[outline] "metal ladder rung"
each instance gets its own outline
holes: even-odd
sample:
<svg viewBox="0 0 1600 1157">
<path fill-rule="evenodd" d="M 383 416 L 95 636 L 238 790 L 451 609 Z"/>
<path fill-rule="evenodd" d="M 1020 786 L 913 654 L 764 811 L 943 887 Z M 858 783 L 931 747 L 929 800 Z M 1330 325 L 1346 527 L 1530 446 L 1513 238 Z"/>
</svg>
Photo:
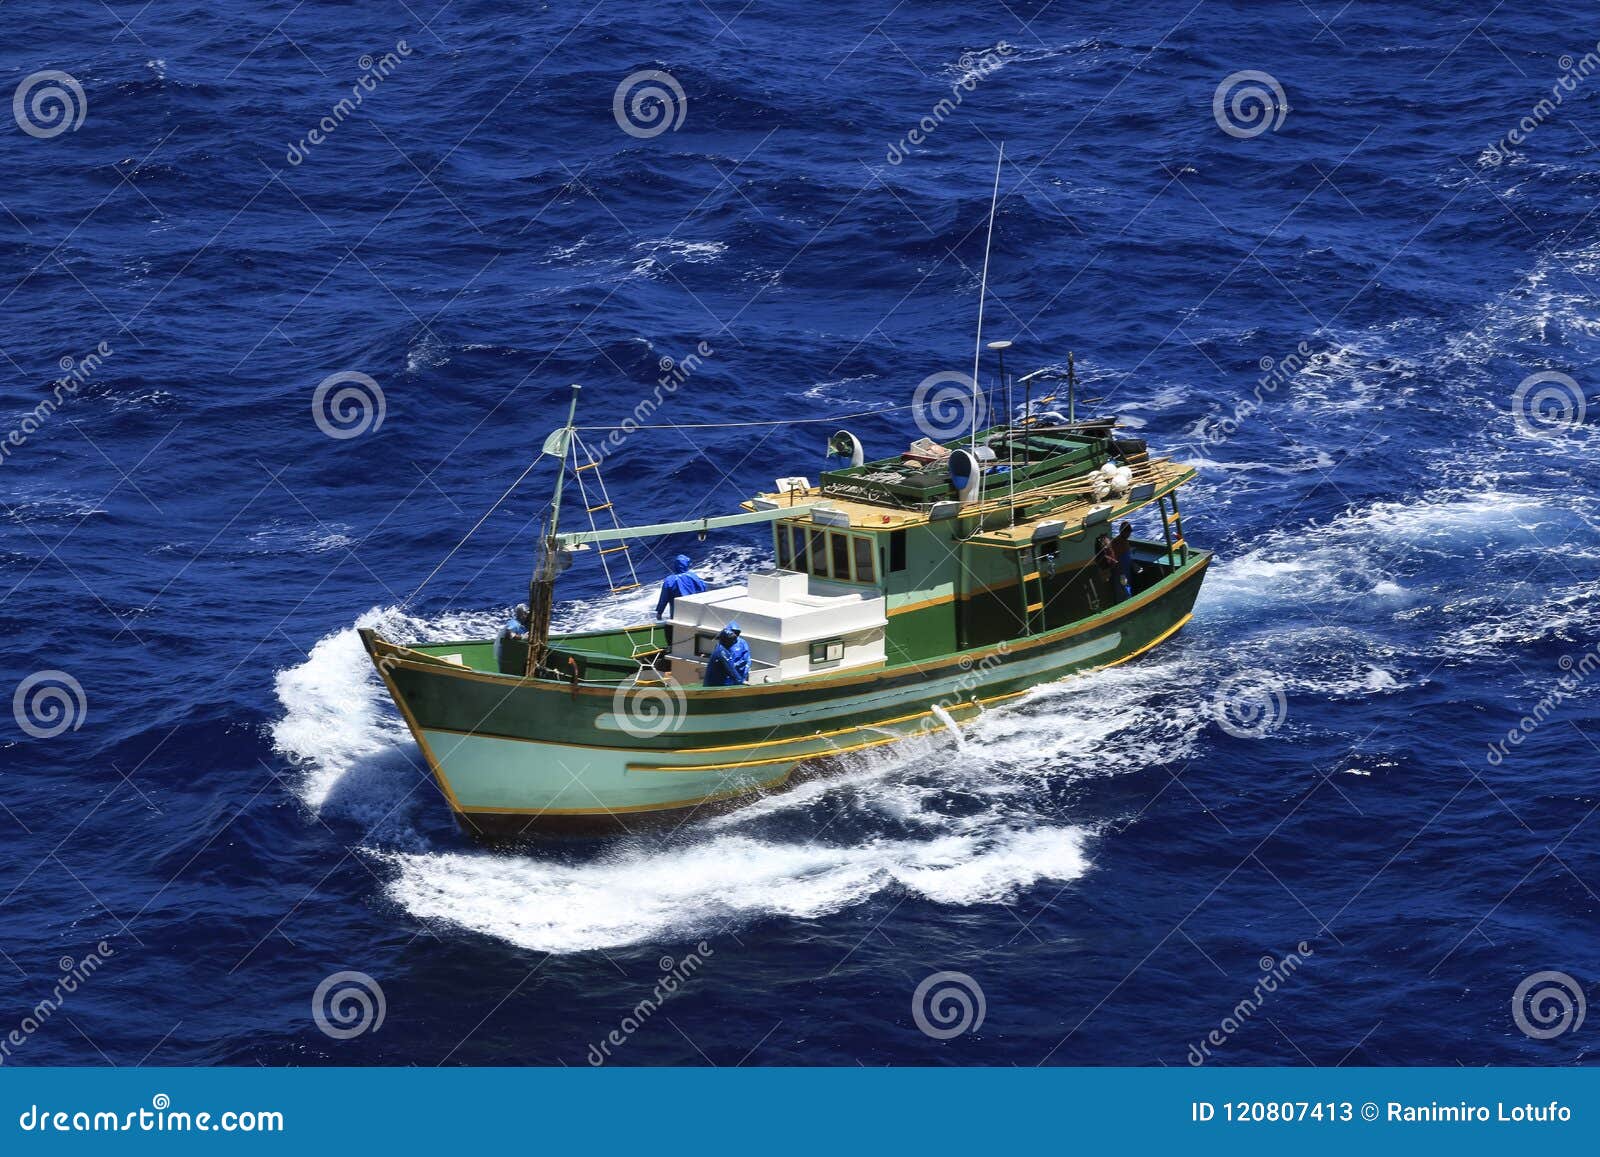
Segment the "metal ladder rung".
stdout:
<svg viewBox="0 0 1600 1157">
<path fill-rule="evenodd" d="M 1164 515 L 1165 523 L 1170 526 L 1181 518 L 1180 512 L 1174 511 Z"/>
<path fill-rule="evenodd" d="M 1041 572 L 1036 571 L 1023 576 L 1023 582 L 1027 582 L 1041 579 Z"/>
<path fill-rule="evenodd" d="M 601 549 L 597 554 L 604 555 L 614 553 L 620 551 L 626 551 L 630 548 L 624 544 L 614 547 Z"/>
<path fill-rule="evenodd" d="M 619 586 L 614 586 L 610 588 L 612 593 L 620 593 L 641 588 L 643 584 L 637 583 L 632 583 Z"/>
<path fill-rule="evenodd" d="M 1170 552 L 1175 554 L 1184 549 L 1186 545 L 1185 540 L 1180 537 L 1172 541 L 1170 548 Z"/>
<path fill-rule="evenodd" d="M 1045 603 L 1042 601 L 1037 603 L 1030 604 L 1026 607 L 1029 614 L 1043 610 Z"/>
<path fill-rule="evenodd" d="M 600 464 L 598 461 L 592 461 L 576 466 L 575 473 L 598 468 Z"/>
<path fill-rule="evenodd" d="M 612 503 L 608 501 L 599 505 L 587 507 L 586 512 L 590 514 L 612 508 Z"/>
</svg>

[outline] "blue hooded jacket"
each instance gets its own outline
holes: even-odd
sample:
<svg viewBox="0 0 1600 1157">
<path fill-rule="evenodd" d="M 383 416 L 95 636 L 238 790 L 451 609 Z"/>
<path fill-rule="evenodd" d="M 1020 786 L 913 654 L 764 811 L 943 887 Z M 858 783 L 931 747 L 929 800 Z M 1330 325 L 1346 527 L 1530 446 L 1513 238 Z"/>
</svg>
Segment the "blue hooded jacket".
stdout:
<svg viewBox="0 0 1600 1157">
<path fill-rule="evenodd" d="M 707 584 L 695 573 L 690 569 L 691 561 L 687 555 L 680 554 L 674 558 L 674 572 L 663 581 L 656 611 L 656 618 L 660 619 L 671 612 L 676 597 L 680 595 L 701 593 L 707 590 Z"/>
<path fill-rule="evenodd" d="M 742 685 L 748 682 L 751 661 L 749 645 L 739 636 L 739 628 L 736 622 L 730 622 L 718 636 L 718 643 L 705 667 L 704 686 L 727 686 Z"/>
</svg>

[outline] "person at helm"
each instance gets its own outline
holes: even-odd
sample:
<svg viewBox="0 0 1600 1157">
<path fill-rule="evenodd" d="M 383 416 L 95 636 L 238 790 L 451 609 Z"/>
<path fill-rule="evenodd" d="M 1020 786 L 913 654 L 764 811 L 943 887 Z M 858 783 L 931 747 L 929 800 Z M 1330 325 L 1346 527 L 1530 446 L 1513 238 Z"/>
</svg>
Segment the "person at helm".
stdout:
<svg viewBox="0 0 1600 1157">
<path fill-rule="evenodd" d="M 704 685 L 709 687 L 742 685 L 748 682 L 751 661 L 749 645 L 742 639 L 738 622 L 729 622 L 719 634 L 717 644 L 710 657 L 705 668 Z"/>
</svg>

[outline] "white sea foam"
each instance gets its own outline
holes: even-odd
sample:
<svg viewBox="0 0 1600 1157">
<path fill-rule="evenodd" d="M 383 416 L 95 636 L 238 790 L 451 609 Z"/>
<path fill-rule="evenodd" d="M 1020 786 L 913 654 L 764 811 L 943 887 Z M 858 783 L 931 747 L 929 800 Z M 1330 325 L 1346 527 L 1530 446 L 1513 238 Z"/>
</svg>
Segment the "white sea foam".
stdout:
<svg viewBox="0 0 1600 1157">
<path fill-rule="evenodd" d="M 642 240 L 633 245 L 633 250 L 644 254 L 633 264 L 632 271 L 638 275 L 648 275 L 658 268 L 664 268 L 679 262 L 691 264 L 701 264 L 716 261 L 726 252 L 727 244 L 720 241 L 690 241 L 674 238 Z"/>
<path fill-rule="evenodd" d="M 869 393 L 873 391 L 860 389 L 856 384 L 878 380 L 877 374 L 865 374 L 818 382 L 802 392 L 800 397 L 812 401 L 820 401 L 835 405 L 851 405 L 869 409 L 885 405 L 881 398 L 867 399 L 850 396 L 856 393 Z"/>
<path fill-rule="evenodd" d="M 272 727 L 273 746 L 301 770 L 300 797 L 312 810 L 321 810 L 343 778 L 352 774 L 361 762 L 380 754 L 395 753 L 398 745 L 407 739 L 404 726 L 394 713 L 380 709 L 381 690 L 354 627 L 327 636 L 316 643 L 304 663 L 277 673 L 274 687 L 285 713 Z M 387 614 L 373 610 L 357 620 L 360 626 L 382 627 Z"/>
<path fill-rule="evenodd" d="M 1044 879 L 1070 881 L 1088 871 L 1083 832 L 1074 828 L 957 830 L 928 839 L 881 839 L 854 845 L 774 842 L 728 833 L 681 848 L 625 847 L 599 861 L 577 864 L 490 851 L 436 854 L 387 853 L 379 857 L 398 870 L 389 895 L 415 916 L 479 931 L 536 951 L 575 952 L 682 936 L 708 937 L 764 917 L 817 918 L 859 903 L 895 886 L 934 902 L 953 905 L 1005 902 L 1019 889 Z"/>
<path fill-rule="evenodd" d="M 406 374 L 416 374 L 426 369 L 441 367 L 450 361 L 450 354 L 444 343 L 430 334 L 419 343 L 407 351 L 405 369 Z"/>
<path fill-rule="evenodd" d="M 269 553 L 300 552 L 320 553 L 337 549 L 349 549 L 357 543 L 347 532 L 352 528 L 343 524 L 321 524 L 297 527 L 280 519 L 275 519 L 249 536 L 249 542 Z"/>
</svg>

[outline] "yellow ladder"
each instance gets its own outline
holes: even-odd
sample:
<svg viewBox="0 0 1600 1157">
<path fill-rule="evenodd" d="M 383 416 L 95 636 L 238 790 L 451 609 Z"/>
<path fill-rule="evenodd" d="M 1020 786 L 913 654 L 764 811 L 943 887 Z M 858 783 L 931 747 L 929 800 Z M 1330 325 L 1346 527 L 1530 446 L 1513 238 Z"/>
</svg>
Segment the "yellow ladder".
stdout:
<svg viewBox="0 0 1600 1157">
<path fill-rule="evenodd" d="M 1039 634 L 1047 628 L 1045 612 L 1047 600 L 1036 547 L 1017 551 L 1020 599 L 1023 610 L 1023 624 L 1028 634 Z"/>
<path fill-rule="evenodd" d="M 1188 561 L 1187 546 L 1183 534 L 1181 512 L 1179 508 L 1176 490 L 1158 500 L 1158 505 L 1163 521 L 1163 530 L 1167 551 L 1169 565 L 1178 566 L 1186 565 Z"/>
<path fill-rule="evenodd" d="M 600 468 L 600 464 L 574 432 L 572 439 L 574 471 L 591 531 L 599 531 L 595 515 L 610 511 L 612 528 L 620 529 L 617 513 L 607 490 Z M 596 550 L 610 593 L 621 594 L 642 589 L 643 585 L 639 578 L 627 542 Z M 660 678 L 646 662 L 663 649 L 655 642 L 653 629 L 645 629 L 642 638 L 635 634 L 636 628 L 625 629 L 631 645 L 631 657 L 639 663 L 641 680 L 648 670 L 653 678 Z M 596 492 L 592 498 L 584 474 L 591 471 Z M 624 562 L 627 571 L 613 574 L 612 562 Z M 622 559 L 614 559 L 609 556 L 620 555 Z"/>
</svg>

